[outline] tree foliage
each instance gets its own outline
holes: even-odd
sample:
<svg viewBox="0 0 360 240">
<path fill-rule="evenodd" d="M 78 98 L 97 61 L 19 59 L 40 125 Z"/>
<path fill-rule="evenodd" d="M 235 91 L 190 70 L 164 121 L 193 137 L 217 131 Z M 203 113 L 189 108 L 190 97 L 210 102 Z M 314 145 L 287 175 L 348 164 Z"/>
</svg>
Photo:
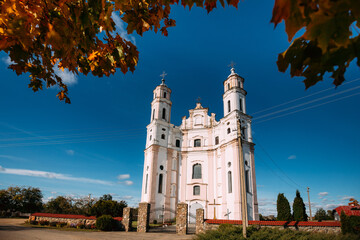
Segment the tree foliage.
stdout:
<svg viewBox="0 0 360 240">
<path fill-rule="evenodd" d="M 170 18 L 171 6 L 180 3 L 185 7 L 191 8 L 195 5 L 204 8 L 209 12 L 218 6 L 218 0 L 135 0 L 130 1 L 118 0 L 61 0 L 57 1 L 49 0 L 1 0 L 0 5 L 0 50 L 9 54 L 12 64 L 8 67 L 18 74 L 29 73 L 30 77 L 29 87 L 35 92 L 56 85 L 60 90 L 57 95 L 60 100 L 70 103 L 67 86 L 56 72 L 56 67 L 62 70 L 67 69 L 75 74 L 92 74 L 99 77 L 114 74 L 118 68 L 124 73 L 135 70 L 139 57 L 139 53 L 135 45 L 117 33 L 114 21 L 114 14 L 118 15 L 125 24 L 129 35 L 134 32 L 142 36 L 147 31 L 161 32 L 164 36 L 168 36 L 168 28 L 176 25 L 175 20 Z M 337 86 L 343 82 L 345 72 L 351 61 L 357 58 L 357 63 L 360 67 L 360 39 L 359 34 L 360 20 L 360 5 L 357 0 L 276 0 L 271 21 L 276 25 L 284 20 L 287 34 L 290 42 L 294 38 L 295 34 L 305 28 L 304 34 L 293 41 L 287 50 L 279 54 L 277 63 L 280 71 L 285 72 L 290 65 L 290 76 L 304 76 L 306 89 L 321 80 L 326 72 L 332 73 L 333 83 Z M 240 0 L 219 0 L 221 6 L 229 5 L 237 7 Z"/>
<path fill-rule="evenodd" d="M 353 60 L 357 57 L 357 65 L 360 66 L 360 38 L 359 34 L 360 24 L 360 5 L 358 0 L 276 0 L 271 21 L 275 26 L 283 20 L 285 21 L 285 29 L 290 42 L 298 31 L 304 30 L 301 36 L 293 40 L 289 48 L 278 56 L 277 64 L 280 71 L 285 72 L 290 64 L 290 72 L 291 76 L 300 76 L 305 77 L 304 83 L 307 89 L 323 79 L 325 72 L 332 73 L 333 83 L 336 87 L 345 80 L 344 76 L 346 69 Z"/>
<path fill-rule="evenodd" d="M 287 199 L 282 192 L 278 194 L 277 203 L 277 220 L 280 221 L 290 221 L 292 216 L 291 213 L 290 205 Z"/>
<path fill-rule="evenodd" d="M 300 193 L 297 189 L 296 193 L 296 197 L 294 198 L 293 207 L 293 220 L 298 221 L 307 221 L 307 217 L 305 205 L 302 198 L 301 197 Z"/>
<path fill-rule="evenodd" d="M 9 187 L 8 189 L 0 190 L 0 211 L 6 211 L 13 212 L 18 211 L 26 213 L 31 213 L 41 211 L 43 207 L 42 204 L 42 198 L 43 196 L 40 189 L 36 188 L 28 187 L 29 188 L 21 187 Z"/>
<path fill-rule="evenodd" d="M 55 197 L 57 198 L 51 200 L 45 204 L 45 212 L 49 213 L 62 214 L 74 214 L 73 212 L 73 208 L 72 203 L 70 198 L 66 198 L 62 196 Z"/>
<path fill-rule="evenodd" d="M 122 217 L 123 213 L 123 208 L 127 207 L 127 203 L 124 201 L 120 201 L 120 202 L 112 200 L 104 200 L 100 199 L 94 204 L 90 210 L 90 214 L 99 217 L 103 215 L 110 215 L 113 217 Z"/>
<path fill-rule="evenodd" d="M 328 220 L 329 218 L 329 217 L 326 212 L 323 208 L 319 208 L 316 212 L 314 217 L 316 221 L 317 220 L 320 221 L 324 220 Z"/>
</svg>

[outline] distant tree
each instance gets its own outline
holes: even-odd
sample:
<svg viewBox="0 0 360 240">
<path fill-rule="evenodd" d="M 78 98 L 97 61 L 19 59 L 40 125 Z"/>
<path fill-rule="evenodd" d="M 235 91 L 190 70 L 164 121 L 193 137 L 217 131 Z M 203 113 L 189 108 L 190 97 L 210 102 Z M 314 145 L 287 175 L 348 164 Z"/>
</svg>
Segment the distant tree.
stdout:
<svg viewBox="0 0 360 240">
<path fill-rule="evenodd" d="M 6 190 L 0 190 L 0 211 L 6 211 L 10 209 L 10 196 L 8 191 Z"/>
<path fill-rule="evenodd" d="M 101 199 L 95 203 L 90 210 L 90 214 L 99 217 L 103 215 L 110 215 L 113 217 L 122 217 L 123 213 L 123 208 L 126 207 L 127 207 L 127 203 L 124 201 L 116 202 L 118 201 L 110 200 L 103 200 Z"/>
<path fill-rule="evenodd" d="M 71 199 L 66 198 L 62 196 L 58 196 L 57 198 L 51 200 L 47 203 L 45 205 L 45 212 L 49 213 L 66 214 L 73 214 L 73 208 L 72 204 Z"/>
<path fill-rule="evenodd" d="M 29 187 L 27 188 L 23 187 L 19 187 L 10 187 L 6 190 L 0 190 L 0 211 L 8 211 L 12 212 L 15 211 L 19 211 L 29 213 L 37 212 L 42 210 L 42 198 L 43 196 L 40 189 L 36 188 Z"/>
<path fill-rule="evenodd" d="M 359 206 L 359 202 L 355 199 L 354 198 L 350 198 L 349 201 L 348 205 L 351 206 Z"/>
<path fill-rule="evenodd" d="M 307 221 L 307 217 L 305 205 L 302 198 L 301 199 L 300 193 L 297 189 L 296 193 L 296 197 L 294 198 L 293 207 L 293 219 L 296 221 Z"/>
<path fill-rule="evenodd" d="M 286 197 L 285 197 L 283 193 L 279 193 L 278 195 L 277 202 L 277 220 L 282 221 L 290 221 L 292 216 L 291 217 L 291 212 L 290 205 Z"/>
<path fill-rule="evenodd" d="M 112 200 L 112 196 L 109 194 L 105 194 L 101 197 L 100 198 L 99 200 L 105 200 L 103 201 Z"/>
<path fill-rule="evenodd" d="M 316 221 L 317 220 L 320 221 L 324 220 L 328 220 L 329 217 L 328 216 L 326 212 L 323 208 L 319 208 L 316 212 L 314 217 Z"/>
<path fill-rule="evenodd" d="M 327 210 L 328 221 L 329 220 L 334 220 L 335 218 L 334 213 L 335 212 L 331 210 Z"/>
</svg>

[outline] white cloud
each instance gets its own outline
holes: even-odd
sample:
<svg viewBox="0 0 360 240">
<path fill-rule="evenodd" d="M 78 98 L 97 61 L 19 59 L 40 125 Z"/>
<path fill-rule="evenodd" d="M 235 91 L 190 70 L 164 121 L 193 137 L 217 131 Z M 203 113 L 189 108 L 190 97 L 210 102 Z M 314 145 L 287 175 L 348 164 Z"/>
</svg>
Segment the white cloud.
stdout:
<svg viewBox="0 0 360 240">
<path fill-rule="evenodd" d="M 345 196 L 340 199 L 342 200 L 348 200 L 352 198 L 354 198 L 354 196 Z"/>
<path fill-rule="evenodd" d="M 7 174 L 21 175 L 24 176 L 39 177 L 52 179 L 67 180 L 77 182 L 78 182 L 107 185 L 113 185 L 113 183 L 108 181 L 101 180 L 88 178 L 74 177 L 70 176 L 72 175 L 67 175 L 59 173 L 50 172 L 33 170 L 22 169 L 18 169 L 4 168 L 0 165 L 0 173 Z"/>
<path fill-rule="evenodd" d="M 73 151 L 75 150 L 68 149 L 70 150 L 66 150 L 66 153 L 71 156 L 73 156 L 75 152 Z"/>
<path fill-rule="evenodd" d="M 57 192 L 56 191 L 52 191 L 51 194 L 57 194 Z"/>
<path fill-rule="evenodd" d="M 336 208 L 342 204 L 328 204 L 326 205 L 325 206 L 325 210 L 332 210 Z"/>
<path fill-rule="evenodd" d="M 326 192 L 319 192 L 318 194 L 320 197 L 321 198 L 328 195 L 330 193 Z"/>
<path fill-rule="evenodd" d="M 26 159 L 19 157 L 17 157 L 9 155 L 0 155 L 0 158 L 3 158 L 11 160 L 20 161 L 26 161 Z"/>
<path fill-rule="evenodd" d="M 115 24 L 116 30 L 117 33 L 124 39 L 128 41 L 130 41 L 134 44 L 136 44 L 136 40 L 135 37 L 128 34 L 126 29 L 125 28 L 124 23 L 119 16 L 114 11 L 111 16 Z"/>
<path fill-rule="evenodd" d="M 62 80 L 64 84 L 69 85 L 73 85 L 77 83 L 77 76 L 73 73 L 68 70 L 69 69 L 64 69 L 64 71 L 60 70 L 56 64 L 54 67 L 54 73 L 59 76 Z"/>
<path fill-rule="evenodd" d="M 119 174 L 117 178 L 120 180 L 129 179 L 130 178 L 130 174 L 120 174 L 120 176 Z"/>
<path fill-rule="evenodd" d="M 120 198 L 127 200 L 133 199 L 133 196 L 123 196 Z"/>
<path fill-rule="evenodd" d="M 290 155 L 288 158 L 288 160 L 291 160 L 296 159 L 296 155 Z"/>
<path fill-rule="evenodd" d="M 15 64 L 14 63 L 14 62 L 10 60 L 12 59 L 8 56 L 5 57 L 4 56 L 1 60 L 7 65 Z"/>
<path fill-rule="evenodd" d="M 133 185 L 133 181 L 129 180 L 127 180 L 124 182 L 126 186 L 127 184 L 128 186 Z"/>
</svg>

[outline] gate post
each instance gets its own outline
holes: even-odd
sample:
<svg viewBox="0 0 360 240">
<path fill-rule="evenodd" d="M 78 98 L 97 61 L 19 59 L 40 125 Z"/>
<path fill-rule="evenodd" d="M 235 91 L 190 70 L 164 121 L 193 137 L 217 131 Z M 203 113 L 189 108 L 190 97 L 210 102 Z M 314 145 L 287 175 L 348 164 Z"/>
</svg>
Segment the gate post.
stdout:
<svg viewBox="0 0 360 240">
<path fill-rule="evenodd" d="M 200 208 L 196 210 L 196 234 L 203 233 L 204 231 L 204 209 Z"/>
<path fill-rule="evenodd" d="M 129 207 L 127 207 L 123 209 L 123 217 L 122 224 L 124 225 L 125 229 L 126 232 L 131 231 L 132 225 L 132 219 L 131 208 Z"/>
<path fill-rule="evenodd" d="M 141 202 L 143 203 L 139 203 L 138 216 L 138 221 L 137 232 L 147 232 L 149 227 L 149 220 L 150 204 L 145 202 Z"/>
<path fill-rule="evenodd" d="M 176 217 L 176 230 L 177 234 L 184 235 L 188 234 L 187 233 L 188 223 L 188 204 L 184 203 L 179 203 L 177 204 Z"/>
</svg>

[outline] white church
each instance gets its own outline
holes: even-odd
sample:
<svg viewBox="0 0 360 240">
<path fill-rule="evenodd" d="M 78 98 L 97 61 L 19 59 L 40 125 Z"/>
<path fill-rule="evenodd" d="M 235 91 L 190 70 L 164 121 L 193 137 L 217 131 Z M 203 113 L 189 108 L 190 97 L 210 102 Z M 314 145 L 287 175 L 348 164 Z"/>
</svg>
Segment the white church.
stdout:
<svg viewBox="0 0 360 240">
<path fill-rule="evenodd" d="M 251 116 L 246 114 L 246 92 L 244 88 L 244 78 L 240 77 L 232 67 L 231 73 L 223 83 L 224 89 L 223 99 L 224 117 L 217 121 L 213 112 L 209 116 L 208 109 L 203 107 L 198 101 L 195 108 L 189 110 L 189 117 L 183 116 L 181 126 L 174 126 L 170 121 L 172 104 L 171 99 L 171 90 L 165 83 L 164 76 L 161 84 L 155 88 L 151 105 L 151 116 L 150 123 L 147 127 L 147 136 L 144 160 L 143 181 L 142 187 L 141 202 L 147 202 L 151 204 L 150 221 L 169 221 L 175 218 L 177 203 L 184 202 L 188 204 L 189 219 L 190 223 L 195 222 L 196 209 L 200 208 L 204 209 L 206 219 L 219 219 L 242 220 L 242 214 L 242 192 L 246 192 L 247 220 L 259 220 L 254 155 L 254 145 L 252 141 L 251 124 Z M 245 186 L 241 192 L 241 171 L 244 172 Z M 241 161 L 245 167 L 241 170 Z M 242 131 L 237 131 L 239 125 Z M 241 159 L 239 152 L 243 154 Z"/>
</svg>

